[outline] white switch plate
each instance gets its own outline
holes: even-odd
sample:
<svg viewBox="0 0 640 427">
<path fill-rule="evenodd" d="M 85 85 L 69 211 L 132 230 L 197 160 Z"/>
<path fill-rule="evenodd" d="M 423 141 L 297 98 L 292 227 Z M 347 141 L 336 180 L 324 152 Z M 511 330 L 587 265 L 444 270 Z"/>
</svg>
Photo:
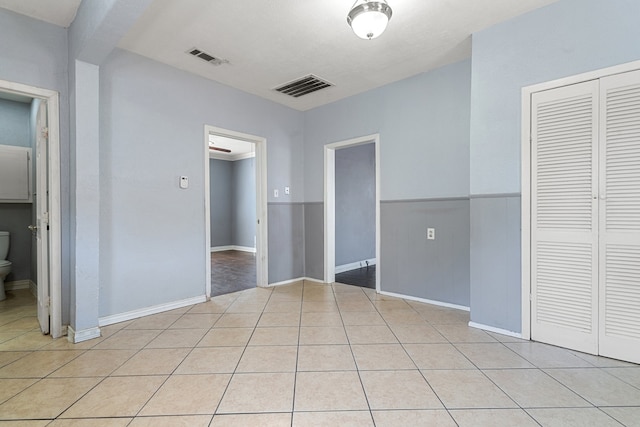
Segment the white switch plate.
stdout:
<svg viewBox="0 0 640 427">
<path fill-rule="evenodd" d="M 189 184 L 189 181 L 188 176 L 181 176 L 180 179 L 179 184 L 180 188 L 185 189 L 187 189 Z"/>
<path fill-rule="evenodd" d="M 278 189 L 274 189 L 274 198 L 278 198 L 279 196 L 279 194 Z"/>
<path fill-rule="evenodd" d="M 290 193 L 290 186 L 289 188 L 288 186 L 284 188 L 285 195 L 289 195 Z"/>
<path fill-rule="evenodd" d="M 433 228 L 428 228 L 427 231 L 427 239 L 430 240 L 435 240 L 435 229 Z"/>
</svg>

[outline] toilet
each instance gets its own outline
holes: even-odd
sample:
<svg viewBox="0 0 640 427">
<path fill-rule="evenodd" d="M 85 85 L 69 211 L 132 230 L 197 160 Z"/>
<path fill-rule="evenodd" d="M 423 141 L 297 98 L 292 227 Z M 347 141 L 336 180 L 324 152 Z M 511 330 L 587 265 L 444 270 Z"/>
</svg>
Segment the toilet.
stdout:
<svg viewBox="0 0 640 427">
<path fill-rule="evenodd" d="M 4 286 L 4 281 L 6 277 L 11 271 L 11 262 L 6 259 L 8 253 L 9 247 L 9 243 L 10 233 L 5 231 L 0 231 L 0 301 L 6 299 L 6 296 Z"/>
</svg>

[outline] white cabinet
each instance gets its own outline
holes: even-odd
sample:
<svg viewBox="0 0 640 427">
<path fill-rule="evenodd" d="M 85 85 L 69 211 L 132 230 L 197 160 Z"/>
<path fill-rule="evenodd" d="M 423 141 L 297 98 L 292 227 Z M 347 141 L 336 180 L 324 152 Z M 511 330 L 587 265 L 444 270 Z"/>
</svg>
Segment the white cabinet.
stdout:
<svg viewBox="0 0 640 427">
<path fill-rule="evenodd" d="M 33 180 L 31 171 L 32 165 L 32 159 L 31 148 L 0 145 L 0 203 L 31 203 L 33 199 Z"/>
</svg>

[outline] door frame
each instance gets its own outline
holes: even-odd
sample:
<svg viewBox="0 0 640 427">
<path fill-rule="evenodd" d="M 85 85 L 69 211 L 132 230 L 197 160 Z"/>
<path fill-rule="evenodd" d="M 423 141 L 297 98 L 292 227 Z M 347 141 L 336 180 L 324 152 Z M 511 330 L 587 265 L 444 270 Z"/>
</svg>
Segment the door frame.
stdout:
<svg viewBox="0 0 640 427">
<path fill-rule="evenodd" d="M 256 285 L 262 287 L 268 287 L 268 238 L 267 205 L 267 143 L 266 138 L 208 125 L 204 125 L 204 164 L 205 170 L 204 185 L 205 230 L 206 280 L 205 293 L 207 298 L 211 298 L 211 265 L 210 261 L 211 251 L 210 196 L 210 179 L 209 134 L 241 140 L 255 144 L 255 169 L 256 191 Z"/>
<path fill-rule="evenodd" d="M 532 139 L 531 124 L 531 98 L 534 93 L 588 81 L 612 75 L 623 73 L 640 69 L 640 60 L 562 78 L 525 87 L 521 91 L 521 205 L 521 308 L 522 312 L 521 327 L 521 338 L 527 340 L 531 340 L 531 181 L 531 143 Z"/>
<path fill-rule="evenodd" d="M 49 226 L 49 239 L 48 246 L 42 247 L 43 256 L 49 256 L 49 295 L 50 335 L 54 338 L 58 338 L 66 333 L 62 326 L 61 281 L 61 209 L 60 186 L 60 129 L 59 92 L 4 80 L 0 80 L 0 91 L 42 100 L 47 103 L 47 111 L 49 136 L 47 140 L 48 150 L 47 158 L 48 168 Z"/>
<path fill-rule="evenodd" d="M 376 278 L 376 292 L 381 292 L 380 267 L 381 263 L 380 250 L 380 135 L 378 133 L 328 144 L 324 146 L 324 279 L 325 283 L 335 283 L 335 150 L 371 143 L 375 145 L 375 211 Z"/>
</svg>

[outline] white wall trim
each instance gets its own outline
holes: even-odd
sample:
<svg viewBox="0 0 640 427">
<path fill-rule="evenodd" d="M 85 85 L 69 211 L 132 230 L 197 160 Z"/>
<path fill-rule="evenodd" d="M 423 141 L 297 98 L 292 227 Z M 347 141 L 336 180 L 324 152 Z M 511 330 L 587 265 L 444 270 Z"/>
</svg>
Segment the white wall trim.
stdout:
<svg viewBox="0 0 640 427">
<path fill-rule="evenodd" d="M 288 285 L 299 282 L 305 282 L 307 281 L 315 283 L 329 285 L 329 283 L 327 283 L 322 280 L 317 279 L 308 277 L 298 277 L 300 278 L 296 278 L 275 283 L 269 284 L 269 287 L 275 287 L 279 286 Z"/>
<path fill-rule="evenodd" d="M 280 286 L 287 285 L 299 282 L 302 282 L 306 279 L 303 277 L 298 277 L 300 278 L 296 278 L 279 282 L 269 284 L 268 287 L 275 287 Z"/>
<path fill-rule="evenodd" d="M 6 291 L 19 290 L 26 289 L 30 289 L 30 287 L 31 281 L 27 279 L 25 280 L 21 280 L 9 282 L 4 282 L 4 287 Z"/>
<path fill-rule="evenodd" d="M 338 266 L 335 267 L 335 275 L 343 272 L 361 268 L 366 267 L 368 262 L 368 266 L 376 265 L 376 258 L 371 258 L 373 259 L 363 260 Z"/>
<path fill-rule="evenodd" d="M 113 315 L 102 317 L 100 317 L 98 322 L 99 326 L 105 326 L 142 317 L 176 309 L 191 305 L 202 303 L 207 301 L 207 297 L 204 295 L 194 297 L 153 306 Z"/>
<path fill-rule="evenodd" d="M 91 328 L 79 331 L 75 331 L 71 326 L 67 326 L 67 340 L 72 343 L 76 344 L 85 341 L 101 337 L 101 332 L 99 327 Z"/>
<path fill-rule="evenodd" d="M 0 91 L 7 92 L 32 98 L 38 98 L 47 101 L 47 110 L 49 134 L 48 143 L 48 156 L 47 161 L 49 165 L 48 177 L 49 185 L 49 266 L 50 308 L 51 312 L 50 316 L 51 336 L 57 338 L 63 335 L 62 316 L 61 242 L 62 238 L 61 233 L 60 160 L 60 125 L 59 92 L 4 80 L 0 80 Z"/>
<path fill-rule="evenodd" d="M 223 246 L 211 247 L 211 252 L 217 252 L 228 251 L 232 250 L 246 252 L 252 253 L 256 253 L 256 248 L 249 247 L 243 246 L 231 245 L 227 245 L 229 246 Z"/>
<path fill-rule="evenodd" d="M 375 151 L 375 209 L 376 227 L 375 231 L 376 253 L 376 260 L 380 260 L 380 134 L 374 134 L 328 144 L 324 146 L 324 282 L 329 283 L 335 282 L 335 168 L 335 150 L 342 148 L 352 147 L 369 143 L 374 143 Z M 376 268 L 376 291 L 380 293 L 381 285 L 381 277 L 380 268 Z"/>
<path fill-rule="evenodd" d="M 434 305 L 449 308 L 461 310 L 466 311 L 470 311 L 470 307 L 449 303 L 433 300 L 426 299 L 417 297 L 400 294 L 382 291 L 379 292 L 379 293 L 386 296 L 389 296 L 403 299 L 413 301 Z"/>
<path fill-rule="evenodd" d="M 522 334 L 515 332 L 507 330 L 486 325 L 473 322 L 469 321 L 468 326 L 479 329 L 499 334 L 516 338 L 522 338 Z"/>
<path fill-rule="evenodd" d="M 257 286 L 269 286 L 268 281 L 268 234 L 267 181 L 267 142 L 266 138 L 234 131 L 208 125 L 204 125 L 204 142 L 203 146 L 205 171 L 204 178 L 205 261 L 205 295 L 208 299 L 211 295 L 211 264 L 209 260 L 211 249 L 210 198 L 210 161 L 209 138 L 210 134 L 246 141 L 255 144 L 255 150 L 256 210 L 256 273 Z"/>
<path fill-rule="evenodd" d="M 329 285 L 329 283 L 327 283 L 322 280 L 317 279 L 308 277 L 305 277 L 301 279 L 306 282 L 307 281 L 315 283 Z"/>
<path fill-rule="evenodd" d="M 521 238 L 521 311 L 522 315 L 521 324 L 521 337 L 526 340 L 531 339 L 531 239 L 531 141 L 531 98 L 534 93 L 574 84 L 640 69 L 640 60 L 601 69 L 524 87 L 521 91 L 521 127 Z"/>
</svg>

